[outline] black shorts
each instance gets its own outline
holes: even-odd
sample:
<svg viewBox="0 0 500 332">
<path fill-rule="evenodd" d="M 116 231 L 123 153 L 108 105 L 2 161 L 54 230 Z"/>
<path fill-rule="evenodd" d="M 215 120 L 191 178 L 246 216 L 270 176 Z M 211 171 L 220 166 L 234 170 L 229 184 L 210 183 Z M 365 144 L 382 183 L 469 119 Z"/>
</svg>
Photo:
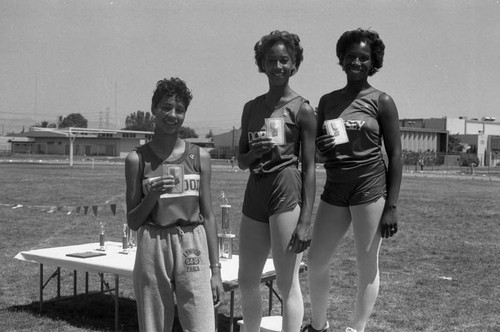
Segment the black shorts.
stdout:
<svg viewBox="0 0 500 332">
<path fill-rule="evenodd" d="M 287 212 L 294 210 L 297 205 L 301 205 L 302 180 L 300 171 L 294 167 L 288 167 L 278 172 L 269 174 L 251 174 L 248 180 L 243 204 L 242 213 L 246 216 L 257 221 L 267 223 L 269 222 L 269 217 L 276 214 Z"/>
<path fill-rule="evenodd" d="M 324 187 L 324 190 L 320 199 L 332 205 L 339 206 L 348 206 L 359 205 L 369 203 L 377 200 L 381 197 L 385 197 L 387 195 L 386 186 L 386 173 L 384 172 L 375 176 L 371 176 L 359 179 L 356 181 L 344 183 L 340 183 L 327 180 Z"/>
</svg>

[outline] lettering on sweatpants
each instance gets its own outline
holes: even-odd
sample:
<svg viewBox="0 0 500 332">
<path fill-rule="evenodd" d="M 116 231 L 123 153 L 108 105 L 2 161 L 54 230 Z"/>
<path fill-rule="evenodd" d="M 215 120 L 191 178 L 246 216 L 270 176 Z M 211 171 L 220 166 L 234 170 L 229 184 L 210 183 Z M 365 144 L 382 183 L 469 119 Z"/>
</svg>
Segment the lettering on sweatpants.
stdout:
<svg viewBox="0 0 500 332">
<path fill-rule="evenodd" d="M 183 254 L 185 258 L 184 264 L 187 272 L 195 272 L 200 271 L 200 265 L 199 267 L 200 262 L 200 258 L 199 257 L 201 253 L 198 249 L 193 248 L 191 249 L 187 249 Z"/>
</svg>

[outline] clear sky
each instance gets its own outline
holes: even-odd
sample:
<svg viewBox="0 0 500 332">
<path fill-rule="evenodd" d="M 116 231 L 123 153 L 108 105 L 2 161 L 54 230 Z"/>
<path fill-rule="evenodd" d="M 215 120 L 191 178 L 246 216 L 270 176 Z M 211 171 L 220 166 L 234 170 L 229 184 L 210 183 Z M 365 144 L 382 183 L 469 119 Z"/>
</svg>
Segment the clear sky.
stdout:
<svg viewBox="0 0 500 332">
<path fill-rule="evenodd" d="M 401 118 L 418 117 L 450 117 L 467 116 L 471 118 L 493 116 L 500 120 L 500 0 L 302 0 L 255 0 L 251 1 L 223 0 L 205 1 L 183 0 L 140 1 L 132 0 L 117 1 L 77 0 L 66 1 L 28 0 L 1 0 L 0 5 L 0 133 L 17 132 L 35 122 L 54 121 L 58 115 L 80 113 L 89 120 L 89 128 L 123 128 L 126 116 L 138 110 L 149 111 L 155 83 L 161 78 L 177 76 L 185 80 L 195 96 L 184 123 L 203 137 L 210 129 L 216 134 L 239 127 L 242 107 L 246 101 L 266 92 L 268 87 L 266 77 L 258 72 L 254 61 L 253 46 L 261 36 L 277 29 L 298 33 L 304 48 L 304 61 L 297 74 L 291 80 L 292 88 L 316 105 L 323 94 L 343 86 L 346 81 L 335 56 L 335 43 L 344 31 L 362 27 L 377 30 L 386 44 L 385 67 L 371 79 L 372 85 L 390 94 L 397 104 Z"/>
</svg>

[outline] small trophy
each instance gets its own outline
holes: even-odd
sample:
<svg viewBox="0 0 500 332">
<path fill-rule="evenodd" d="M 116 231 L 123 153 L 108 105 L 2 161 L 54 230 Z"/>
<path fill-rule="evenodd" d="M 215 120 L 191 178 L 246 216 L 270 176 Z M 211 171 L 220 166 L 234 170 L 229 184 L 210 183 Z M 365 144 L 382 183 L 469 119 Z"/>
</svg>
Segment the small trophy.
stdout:
<svg viewBox="0 0 500 332">
<path fill-rule="evenodd" d="M 123 231 L 122 238 L 122 247 L 123 251 L 120 253 L 128 254 L 128 242 L 129 240 L 127 235 L 128 233 L 128 227 L 124 222 L 122 230 Z"/>
<path fill-rule="evenodd" d="M 229 211 L 231 207 L 228 203 L 227 198 L 222 190 L 221 195 L 224 202 L 221 206 L 222 212 L 222 225 L 221 230 L 222 232 L 218 234 L 219 242 L 219 254 L 221 258 L 232 259 L 232 255 L 233 241 L 235 237 L 235 234 L 230 233 L 230 228 Z"/>
<path fill-rule="evenodd" d="M 100 222 L 100 226 L 99 243 L 99 251 L 105 251 L 105 235 L 104 226 L 102 222 Z"/>
<path fill-rule="evenodd" d="M 128 227 L 127 228 L 127 238 L 128 246 L 129 248 L 133 248 L 136 244 L 136 231 L 133 230 Z"/>
</svg>

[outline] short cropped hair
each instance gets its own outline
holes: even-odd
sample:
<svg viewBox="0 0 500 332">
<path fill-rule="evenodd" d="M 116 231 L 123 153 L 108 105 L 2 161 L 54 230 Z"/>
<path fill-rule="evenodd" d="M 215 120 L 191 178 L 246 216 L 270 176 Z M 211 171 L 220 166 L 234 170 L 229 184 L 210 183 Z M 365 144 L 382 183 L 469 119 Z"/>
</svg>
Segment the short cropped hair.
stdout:
<svg viewBox="0 0 500 332">
<path fill-rule="evenodd" d="M 372 76 L 382 68 L 385 48 L 385 46 L 382 40 L 377 32 L 372 30 L 359 28 L 358 29 L 344 32 L 337 42 L 336 49 L 336 53 L 339 60 L 339 63 L 342 67 L 343 60 L 348 47 L 355 43 L 365 42 L 370 46 L 373 65 L 369 72 L 369 76 Z"/>
<path fill-rule="evenodd" d="M 274 45 L 279 42 L 283 43 L 285 46 L 293 56 L 293 61 L 297 71 L 303 59 L 303 49 L 300 43 L 300 39 L 298 35 L 284 31 L 275 30 L 269 34 L 264 36 L 256 43 L 254 47 L 255 55 L 255 62 L 259 68 L 259 72 L 265 72 L 265 69 L 263 65 L 263 61 L 265 57 L 266 52 Z"/>
<path fill-rule="evenodd" d="M 187 109 L 193 97 L 191 91 L 187 87 L 184 81 L 176 77 L 173 77 L 169 79 L 163 79 L 157 82 L 156 87 L 152 99 L 152 103 L 151 110 L 154 110 L 158 105 L 158 104 L 165 96 L 170 97 L 175 96 L 178 101 L 182 101 Z"/>
</svg>

